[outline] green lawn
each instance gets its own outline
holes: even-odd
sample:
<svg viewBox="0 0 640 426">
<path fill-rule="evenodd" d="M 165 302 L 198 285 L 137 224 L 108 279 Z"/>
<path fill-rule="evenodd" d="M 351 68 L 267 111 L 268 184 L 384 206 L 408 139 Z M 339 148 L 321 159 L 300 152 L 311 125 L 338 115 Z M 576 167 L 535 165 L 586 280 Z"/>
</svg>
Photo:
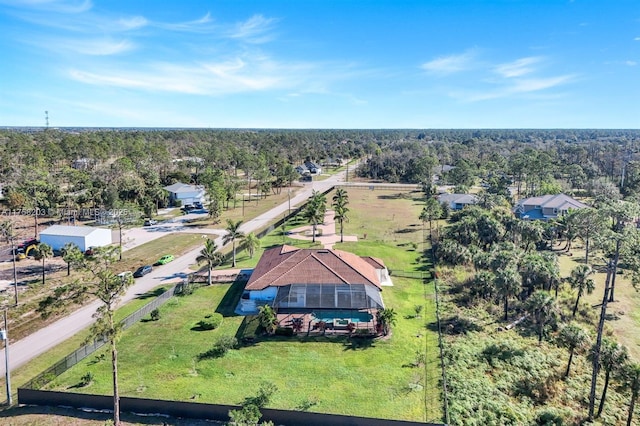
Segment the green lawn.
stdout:
<svg viewBox="0 0 640 426">
<path fill-rule="evenodd" d="M 232 351 L 222 358 L 198 360 L 198 355 L 210 349 L 218 336 L 246 334 L 247 328 L 243 317 L 233 315 L 231 310 L 237 302 L 241 289 L 227 284 L 200 288 L 192 296 L 171 299 L 162 309 L 160 321 L 139 323 L 125 332 L 119 344 L 120 387 L 124 395 L 228 404 L 241 404 L 244 398 L 254 395 L 261 381 L 275 382 L 279 389 L 272 402 L 271 407 L 386 418 L 437 421 L 442 419 L 440 395 L 437 337 L 431 330 L 435 318 L 432 283 L 425 285 L 419 280 L 391 276 L 395 286 L 383 288 L 383 301 L 397 312 L 397 321 L 391 337 L 377 340 L 325 337 L 259 338 L 253 343 Z M 421 208 L 415 194 L 360 190 L 350 190 L 350 220 L 345 227 L 345 234 L 362 234 L 366 225 L 367 238 L 357 243 L 346 243 L 335 247 L 363 255 L 370 255 L 383 259 L 390 269 L 416 271 L 424 268 L 415 244 L 421 243 L 421 223 L 416 219 Z M 109 356 L 104 362 L 92 357 L 53 381 L 51 389 L 107 394 L 111 391 Z M 225 315 L 223 326 L 213 331 L 197 331 L 196 323 L 217 310 Z M 263 248 L 283 243 L 282 231 L 278 229 L 261 241 Z M 250 267 L 256 265 L 260 251 L 251 260 L 245 252 L 238 252 L 238 267 Z M 94 383 L 84 388 L 75 387 L 89 370 L 95 375 Z M 426 353 L 426 362 L 418 367 L 412 367 L 418 352 Z M 298 246 L 311 246 L 310 242 L 285 238 L 284 242 Z M 305 224 L 300 218 L 287 223 L 287 229 Z M 415 317 L 415 305 L 424 306 L 421 317 Z M 372 205 L 385 207 L 372 209 Z"/>
<path fill-rule="evenodd" d="M 11 379 L 14 392 L 14 399 L 16 396 L 17 388 L 22 386 L 38 374 L 42 372 L 62 359 L 66 356 L 80 347 L 89 334 L 88 328 L 66 340 L 45 353 L 35 358 L 28 363 L 12 371 Z M 149 296 L 158 295 L 169 288 L 167 286 L 160 286 L 130 301 L 116 311 L 115 316 L 116 320 L 121 320 L 137 310 L 152 300 Z M 5 382 L 4 377 L 0 379 L 0 387 L 4 387 Z"/>
<path fill-rule="evenodd" d="M 392 337 L 387 340 L 351 340 L 344 338 L 278 338 L 260 339 L 255 343 L 232 351 L 222 358 L 197 361 L 197 356 L 208 350 L 217 337 L 225 334 L 236 335 L 243 320 L 241 316 L 226 316 L 222 327 L 213 331 L 196 331 L 196 324 L 208 313 L 212 313 L 229 290 L 230 284 L 199 288 L 193 295 L 174 299 L 161 309 L 162 317 L 159 321 L 139 323 L 125 332 L 119 344 L 120 387 L 124 395 L 153 398 L 234 404 L 241 404 L 244 398 L 253 395 L 262 381 L 274 382 L 280 390 L 270 406 L 287 409 L 296 409 L 311 403 L 313 411 L 376 417 L 421 420 L 440 417 L 437 382 L 427 383 L 429 392 L 410 389 L 412 382 L 425 386 L 424 369 L 407 367 L 415 358 L 416 351 L 424 349 L 425 321 L 433 321 L 432 306 L 427 306 L 425 318 L 409 318 L 416 300 L 421 301 L 424 293 L 423 285 L 418 280 L 396 279 L 394 288 L 385 297 L 386 304 L 396 307 L 400 315 Z M 97 362 L 94 355 L 56 379 L 50 389 L 107 394 L 111 391 L 109 357 Z M 90 371 L 95 377 L 94 383 L 86 388 L 75 388 L 82 376 Z M 425 395 L 429 412 L 425 413 Z M 434 353 L 430 353 L 432 366 Z"/>
</svg>

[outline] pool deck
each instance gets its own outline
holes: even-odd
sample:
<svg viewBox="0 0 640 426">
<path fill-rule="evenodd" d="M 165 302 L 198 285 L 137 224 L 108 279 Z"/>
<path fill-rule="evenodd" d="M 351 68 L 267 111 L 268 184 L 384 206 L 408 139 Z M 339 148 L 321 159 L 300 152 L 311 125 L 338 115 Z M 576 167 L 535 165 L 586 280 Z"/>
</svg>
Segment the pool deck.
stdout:
<svg viewBox="0 0 640 426">
<path fill-rule="evenodd" d="M 375 315 L 372 315 L 371 321 L 367 322 L 358 322 L 354 323 L 353 329 L 349 332 L 348 322 L 343 325 L 336 321 L 342 318 L 336 318 L 330 322 L 325 322 L 325 329 L 322 328 L 321 321 L 316 318 L 313 313 L 277 313 L 277 320 L 280 327 L 291 327 L 300 334 L 305 333 L 308 335 L 345 335 L 357 333 L 363 333 L 365 329 L 374 335 L 376 327 Z M 295 330 L 295 326 L 296 322 L 300 322 L 299 330 Z M 359 332 L 358 330 L 364 330 Z"/>
</svg>

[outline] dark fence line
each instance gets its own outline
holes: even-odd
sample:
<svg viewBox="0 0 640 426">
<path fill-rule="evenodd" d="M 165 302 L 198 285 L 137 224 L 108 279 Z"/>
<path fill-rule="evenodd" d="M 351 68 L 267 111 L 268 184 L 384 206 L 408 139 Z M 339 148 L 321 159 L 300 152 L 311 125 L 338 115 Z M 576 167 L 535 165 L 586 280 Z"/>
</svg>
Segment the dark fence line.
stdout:
<svg viewBox="0 0 640 426">
<path fill-rule="evenodd" d="M 393 270 L 389 270 L 389 275 L 393 277 L 413 278 L 416 279 L 423 279 L 427 280 L 433 277 L 433 271 L 411 271 Z"/>
<path fill-rule="evenodd" d="M 230 420 L 228 414 L 230 410 L 242 409 L 240 406 L 212 404 L 190 402 L 121 397 L 120 402 L 121 411 L 142 414 L 157 414 L 183 418 L 216 420 L 225 422 Z M 273 422 L 277 425 L 336 426 L 440 426 L 443 424 L 359 417 L 298 411 L 270 409 L 261 409 L 263 416 L 261 420 Z M 109 396 L 84 394 L 26 389 L 18 389 L 18 400 L 20 404 L 48 406 L 63 406 L 77 408 L 92 408 L 98 410 L 113 410 L 113 398 Z"/>
<path fill-rule="evenodd" d="M 444 340 L 442 336 L 442 333 L 440 317 L 440 303 L 438 281 L 438 276 L 436 270 L 435 271 L 437 259 L 433 245 L 433 238 L 431 238 L 431 244 L 430 253 L 433 271 L 436 308 L 436 315 L 438 335 L 440 356 L 443 393 L 443 406 L 445 422 L 449 423 L 448 395 L 446 371 L 446 366 L 444 358 Z"/>
<path fill-rule="evenodd" d="M 375 191 L 375 190 L 408 191 L 422 191 L 422 186 L 417 184 L 380 184 L 354 183 L 349 183 L 345 182 L 334 185 L 345 188 L 364 189 Z"/>
<path fill-rule="evenodd" d="M 39 374 L 26 383 L 23 387 L 27 389 L 38 389 L 45 385 L 99 349 L 107 343 L 107 339 L 97 338 L 92 342 L 84 345 L 55 364 Z M 162 305 L 176 293 L 176 286 L 173 286 L 153 300 L 125 318 L 121 322 L 123 329 L 126 329 L 139 321 L 155 309 Z"/>
</svg>

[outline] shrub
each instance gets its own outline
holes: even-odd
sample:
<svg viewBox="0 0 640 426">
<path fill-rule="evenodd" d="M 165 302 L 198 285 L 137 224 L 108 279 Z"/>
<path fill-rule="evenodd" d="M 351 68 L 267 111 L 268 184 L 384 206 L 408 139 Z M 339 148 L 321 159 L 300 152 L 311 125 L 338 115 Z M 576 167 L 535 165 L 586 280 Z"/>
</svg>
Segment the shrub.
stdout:
<svg viewBox="0 0 640 426">
<path fill-rule="evenodd" d="M 161 314 L 159 308 L 155 308 L 157 309 L 152 310 L 150 314 L 151 320 L 153 321 L 157 321 L 161 318 Z"/>
<path fill-rule="evenodd" d="M 206 319 L 199 321 L 198 325 L 201 329 L 206 330 L 212 330 L 218 328 L 222 323 L 223 319 L 222 315 L 218 313 L 214 313 L 214 314 L 207 317 Z"/>
<path fill-rule="evenodd" d="M 238 340 L 234 336 L 228 335 L 223 335 L 218 338 L 211 349 L 205 352 L 198 355 L 198 359 L 201 360 L 211 358 L 220 358 L 224 356 L 230 349 L 234 349 L 238 344 Z"/>
<path fill-rule="evenodd" d="M 81 377 L 80 381 L 80 385 L 81 387 L 85 387 L 89 385 L 93 381 L 94 377 L 92 373 L 91 372 L 87 372 L 86 374 Z"/>
<path fill-rule="evenodd" d="M 230 349 L 234 349 L 238 343 L 237 339 L 233 336 L 229 335 L 224 335 L 219 337 L 214 345 L 214 349 L 221 355 L 219 356 L 224 356 Z"/>
</svg>

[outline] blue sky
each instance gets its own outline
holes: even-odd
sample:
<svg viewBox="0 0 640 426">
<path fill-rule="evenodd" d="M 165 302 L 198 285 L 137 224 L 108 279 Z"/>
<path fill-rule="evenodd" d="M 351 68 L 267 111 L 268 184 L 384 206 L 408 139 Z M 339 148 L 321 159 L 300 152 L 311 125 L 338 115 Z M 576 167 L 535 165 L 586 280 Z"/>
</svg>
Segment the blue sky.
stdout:
<svg viewBox="0 0 640 426">
<path fill-rule="evenodd" d="M 305 128 L 640 128 L 640 1 L 636 0 L 367 0 L 208 0 L 159 1 L 119 0 L 0 0 L 0 126 L 44 126 L 47 110 L 51 126 L 136 127 Z"/>
</svg>

